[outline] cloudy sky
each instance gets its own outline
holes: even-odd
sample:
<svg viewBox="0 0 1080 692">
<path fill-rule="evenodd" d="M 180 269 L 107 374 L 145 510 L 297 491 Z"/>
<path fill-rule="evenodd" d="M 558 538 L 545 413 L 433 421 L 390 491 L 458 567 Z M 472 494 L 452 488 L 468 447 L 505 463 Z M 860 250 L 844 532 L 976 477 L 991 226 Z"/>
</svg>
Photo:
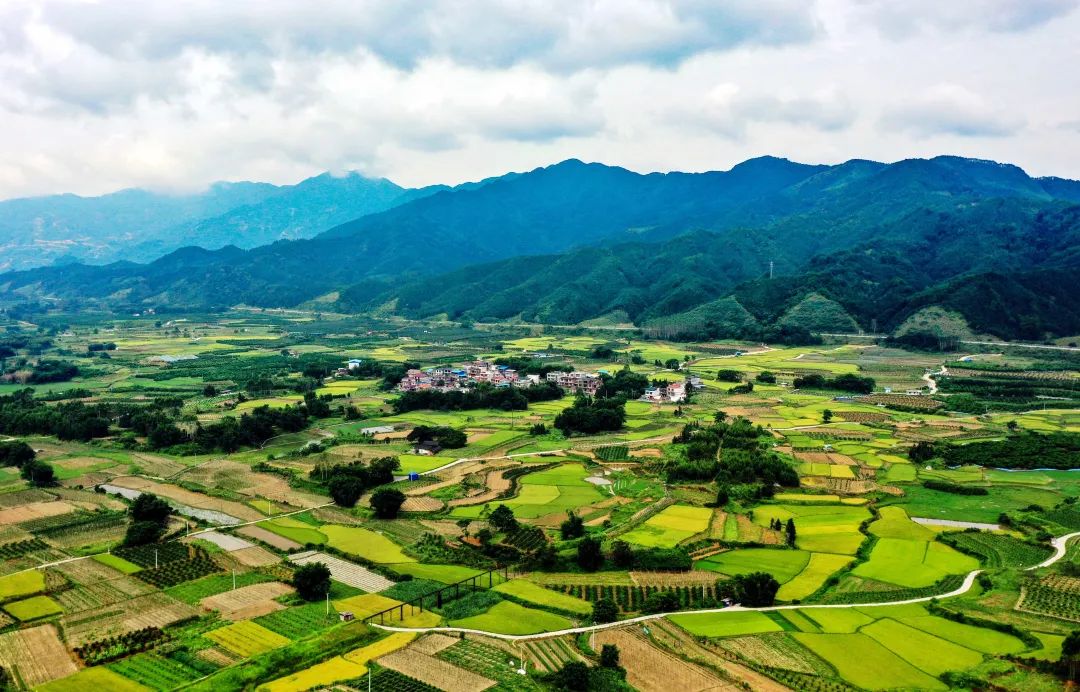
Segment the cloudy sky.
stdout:
<svg viewBox="0 0 1080 692">
<path fill-rule="evenodd" d="M 293 182 L 322 171 L 356 170 L 407 185 L 462 182 L 575 157 L 646 171 L 726 169 L 748 157 L 771 154 L 806 162 L 837 162 L 857 157 L 885 160 L 950 153 L 1017 163 L 1033 174 L 1080 178 L 1080 0 L 319 0 L 1 0 L 0 13 L 0 198 L 63 192 L 94 194 L 131 186 L 180 191 L 197 189 L 216 179 Z"/>
</svg>

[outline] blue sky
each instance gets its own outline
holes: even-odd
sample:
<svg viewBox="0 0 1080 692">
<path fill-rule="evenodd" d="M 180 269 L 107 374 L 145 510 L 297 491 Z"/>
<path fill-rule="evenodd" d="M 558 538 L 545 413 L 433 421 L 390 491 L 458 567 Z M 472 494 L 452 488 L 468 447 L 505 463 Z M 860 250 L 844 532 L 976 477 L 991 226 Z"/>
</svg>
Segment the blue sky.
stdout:
<svg viewBox="0 0 1080 692">
<path fill-rule="evenodd" d="M 497 1 L 325 0 L 317 3 L 276 0 L 4 0 L 0 5 L 0 192 L 0 198 L 61 192 L 94 194 L 130 186 L 192 191 L 218 179 L 293 182 L 325 170 L 356 170 L 407 185 L 461 182 L 577 157 L 645 171 L 726 169 L 751 156 L 772 154 L 807 162 L 831 163 L 859 157 L 886 160 L 949 153 L 1014 162 L 1034 174 L 1080 178 L 1080 0 L 547 0 Z"/>
</svg>

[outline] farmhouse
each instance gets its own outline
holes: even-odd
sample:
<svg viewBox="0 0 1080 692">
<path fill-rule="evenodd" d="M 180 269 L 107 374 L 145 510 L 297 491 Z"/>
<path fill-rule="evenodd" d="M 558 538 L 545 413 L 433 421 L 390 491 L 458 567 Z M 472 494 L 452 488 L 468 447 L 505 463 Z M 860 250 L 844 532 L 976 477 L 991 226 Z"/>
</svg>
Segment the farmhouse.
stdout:
<svg viewBox="0 0 1080 692">
<path fill-rule="evenodd" d="M 642 401 L 647 401 L 657 403 L 679 403 L 685 401 L 687 397 L 687 385 L 694 386 L 688 381 L 684 382 L 671 382 L 663 385 L 647 388 L 641 398 Z"/>
<path fill-rule="evenodd" d="M 592 396 L 596 394 L 602 383 L 600 374 L 580 371 L 567 372 L 553 371 L 546 375 L 547 380 L 566 390 L 583 393 Z"/>
<path fill-rule="evenodd" d="M 530 386 L 538 379 L 530 377 L 521 378 L 517 371 L 507 366 L 495 364 L 487 361 L 477 360 L 466 364 L 458 369 L 444 366 L 424 370 L 410 369 L 398 385 L 399 391 L 412 391 L 428 389 L 447 391 L 466 388 L 477 383 L 484 382 L 500 387 L 521 386 Z"/>
</svg>

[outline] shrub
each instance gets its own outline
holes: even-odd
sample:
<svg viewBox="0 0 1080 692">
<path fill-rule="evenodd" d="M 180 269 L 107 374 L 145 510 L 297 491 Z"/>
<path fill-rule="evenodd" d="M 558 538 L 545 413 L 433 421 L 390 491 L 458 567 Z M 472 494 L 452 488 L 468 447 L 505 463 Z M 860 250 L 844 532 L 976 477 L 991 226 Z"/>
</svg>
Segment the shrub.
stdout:
<svg viewBox="0 0 1080 692">
<path fill-rule="evenodd" d="M 292 583 L 298 594 L 302 598 L 309 601 L 314 601 L 325 597 L 331 587 L 329 567 L 322 563 L 309 563 L 300 566 L 294 573 Z"/>
<path fill-rule="evenodd" d="M 381 488 L 372 495 L 370 503 L 376 517 L 382 519 L 392 519 L 396 518 L 402 505 L 405 501 L 405 496 L 401 491 L 391 488 Z"/>
</svg>

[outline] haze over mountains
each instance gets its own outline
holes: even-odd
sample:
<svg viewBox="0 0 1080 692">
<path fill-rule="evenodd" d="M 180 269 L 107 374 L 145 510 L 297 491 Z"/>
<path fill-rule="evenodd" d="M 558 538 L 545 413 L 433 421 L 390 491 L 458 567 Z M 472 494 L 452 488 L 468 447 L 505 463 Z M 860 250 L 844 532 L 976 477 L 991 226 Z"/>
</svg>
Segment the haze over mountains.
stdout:
<svg viewBox="0 0 1080 692">
<path fill-rule="evenodd" d="M 0 275 L 0 300 L 42 299 L 103 304 L 117 309 L 218 308 L 238 304 L 288 308 L 314 301 L 329 308 L 475 320 L 516 319 L 564 324 L 596 319 L 649 326 L 670 335 L 755 337 L 784 325 L 817 331 L 908 328 L 921 324 L 1020 339 L 1080 333 L 1080 298 L 1067 279 L 1080 268 L 1080 181 L 1031 177 L 1013 165 L 953 157 L 908 160 L 890 164 L 855 159 L 835 166 L 806 165 L 764 156 L 724 172 L 648 174 L 574 160 L 455 188 L 403 189 L 388 181 L 320 176 L 286 188 L 247 183 L 216 186 L 203 196 L 164 200 L 136 191 L 76 202 L 65 196 L 0 203 L 0 228 L 6 240 L 29 218 L 48 218 L 49 242 L 67 243 L 97 260 L 125 256 L 138 259 L 193 241 L 215 250 L 184 247 L 146 264 L 46 267 Z M 89 218 L 74 238 L 63 235 L 77 218 Z M 5 248 L 2 261 L 18 267 Z"/>
</svg>

